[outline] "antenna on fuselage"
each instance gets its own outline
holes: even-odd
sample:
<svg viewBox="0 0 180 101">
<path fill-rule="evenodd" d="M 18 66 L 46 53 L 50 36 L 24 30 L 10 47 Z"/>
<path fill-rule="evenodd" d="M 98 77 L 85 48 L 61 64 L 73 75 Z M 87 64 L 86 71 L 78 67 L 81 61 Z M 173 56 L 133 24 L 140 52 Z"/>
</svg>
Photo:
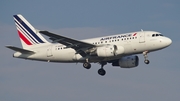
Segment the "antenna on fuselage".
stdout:
<svg viewBox="0 0 180 101">
<path fill-rule="evenodd" d="M 140 30 L 143 32 L 143 29 Z"/>
</svg>

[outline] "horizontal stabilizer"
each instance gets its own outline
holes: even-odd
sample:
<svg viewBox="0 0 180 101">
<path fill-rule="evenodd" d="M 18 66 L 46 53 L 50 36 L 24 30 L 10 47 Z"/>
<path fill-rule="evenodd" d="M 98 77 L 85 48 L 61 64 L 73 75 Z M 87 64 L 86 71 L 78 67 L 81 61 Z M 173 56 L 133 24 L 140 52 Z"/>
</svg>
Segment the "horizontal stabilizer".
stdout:
<svg viewBox="0 0 180 101">
<path fill-rule="evenodd" d="M 12 46 L 5 46 L 8 48 L 13 50 L 17 52 L 24 53 L 34 54 L 35 52 L 28 50 L 16 47 Z"/>
</svg>

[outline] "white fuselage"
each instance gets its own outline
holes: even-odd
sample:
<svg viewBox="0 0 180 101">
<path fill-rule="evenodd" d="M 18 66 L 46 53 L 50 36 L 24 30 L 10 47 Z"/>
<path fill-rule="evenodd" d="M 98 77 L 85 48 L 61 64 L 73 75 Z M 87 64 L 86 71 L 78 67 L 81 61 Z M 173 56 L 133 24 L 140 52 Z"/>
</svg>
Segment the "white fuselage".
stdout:
<svg viewBox="0 0 180 101">
<path fill-rule="evenodd" d="M 122 46 L 124 49 L 124 53 L 120 55 L 109 57 L 105 57 L 91 56 L 83 57 L 74 50 L 75 49 L 69 48 L 65 48 L 67 47 L 63 45 L 58 43 L 46 43 L 42 45 L 38 46 L 38 45 L 30 49 L 31 50 L 36 52 L 36 53 L 31 55 L 29 54 L 24 54 L 17 52 L 14 55 L 14 57 L 28 59 L 43 61 L 54 62 L 83 62 L 88 58 L 90 62 L 93 62 L 106 61 L 120 58 L 123 56 L 137 54 L 141 53 L 145 51 L 151 52 L 154 51 L 159 50 L 166 47 L 170 45 L 172 41 L 168 38 L 164 36 L 162 36 L 159 32 L 149 31 L 138 31 L 140 32 L 136 32 L 121 34 L 113 35 L 109 36 L 94 38 L 90 39 L 82 40 L 81 41 L 92 44 L 97 45 L 95 46 L 100 47 L 104 45 L 113 45 Z"/>
</svg>

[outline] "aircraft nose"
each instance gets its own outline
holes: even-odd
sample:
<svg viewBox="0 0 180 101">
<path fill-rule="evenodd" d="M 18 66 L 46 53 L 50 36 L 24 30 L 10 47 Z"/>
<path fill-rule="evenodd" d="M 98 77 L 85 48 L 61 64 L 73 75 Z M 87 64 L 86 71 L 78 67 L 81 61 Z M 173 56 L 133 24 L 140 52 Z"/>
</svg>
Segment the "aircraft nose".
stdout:
<svg viewBox="0 0 180 101">
<path fill-rule="evenodd" d="M 172 41 L 170 38 L 166 38 L 165 43 L 166 41 L 167 46 L 171 45 Z"/>
<path fill-rule="evenodd" d="M 170 38 L 167 38 L 166 42 L 168 46 L 171 45 L 172 41 Z"/>
</svg>

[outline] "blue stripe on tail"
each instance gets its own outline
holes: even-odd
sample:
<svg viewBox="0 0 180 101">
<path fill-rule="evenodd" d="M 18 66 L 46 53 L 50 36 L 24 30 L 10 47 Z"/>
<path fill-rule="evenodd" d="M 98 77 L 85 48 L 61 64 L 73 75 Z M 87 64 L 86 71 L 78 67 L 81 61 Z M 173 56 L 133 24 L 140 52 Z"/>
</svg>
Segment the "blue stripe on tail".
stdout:
<svg viewBox="0 0 180 101">
<path fill-rule="evenodd" d="M 36 37 L 36 41 L 37 40 L 41 43 L 45 43 L 31 30 L 20 18 L 16 15 L 14 15 L 14 16 L 18 22 L 22 24 L 31 34 L 35 39 Z"/>
<path fill-rule="evenodd" d="M 24 31 L 26 36 L 31 37 L 28 39 L 33 40 L 35 43 L 39 43 L 16 20 L 14 20 L 16 24 L 18 24 L 19 26 L 17 26 L 19 29 L 21 28 Z M 20 27 L 20 28 L 19 27 Z"/>
</svg>

